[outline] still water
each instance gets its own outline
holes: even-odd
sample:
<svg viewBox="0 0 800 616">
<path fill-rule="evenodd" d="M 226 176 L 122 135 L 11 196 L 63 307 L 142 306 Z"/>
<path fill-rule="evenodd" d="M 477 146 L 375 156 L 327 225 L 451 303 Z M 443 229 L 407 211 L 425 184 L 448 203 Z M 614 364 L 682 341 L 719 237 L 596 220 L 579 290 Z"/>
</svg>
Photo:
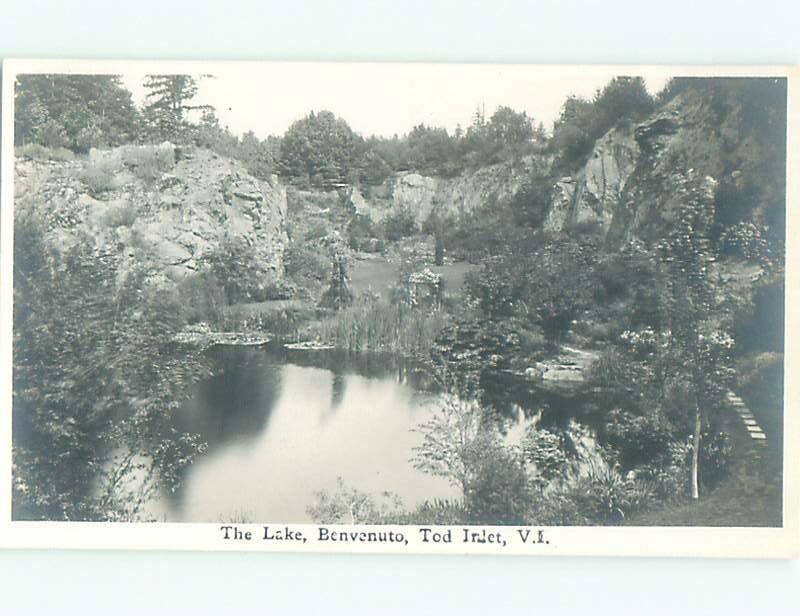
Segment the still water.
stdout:
<svg viewBox="0 0 800 616">
<path fill-rule="evenodd" d="M 447 481 L 418 472 L 409 461 L 422 436 L 412 430 L 433 415 L 438 397 L 415 386 L 404 367 L 380 357 L 354 357 L 334 351 L 290 351 L 280 348 L 219 347 L 216 351 L 224 369 L 221 374 L 198 386 L 193 398 L 183 405 L 176 417 L 177 428 L 199 434 L 209 447 L 186 470 L 182 486 L 176 493 L 162 495 L 152 503 L 149 513 L 161 521 L 210 522 L 244 519 L 257 522 L 312 522 L 306 510 L 319 490 L 335 491 L 340 476 L 348 487 L 377 496 L 387 490 L 400 495 L 407 510 L 427 499 L 455 496 Z"/>
</svg>

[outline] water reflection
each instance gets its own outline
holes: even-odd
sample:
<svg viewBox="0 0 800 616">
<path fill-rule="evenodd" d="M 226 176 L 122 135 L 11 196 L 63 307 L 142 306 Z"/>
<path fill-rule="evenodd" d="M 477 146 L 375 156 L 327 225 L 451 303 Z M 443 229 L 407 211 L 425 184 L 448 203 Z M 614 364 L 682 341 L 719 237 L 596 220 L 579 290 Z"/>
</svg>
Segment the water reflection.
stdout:
<svg viewBox="0 0 800 616">
<path fill-rule="evenodd" d="M 398 382 L 397 366 L 382 356 L 349 356 L 335 352 L 291 352 L 280 349 L 251 349 L 229 348 L 218 351 L 225 372 L 198 387 L 195 396 L 181 408 L 177 419 L 180 429 L 199 433 L 208 444 L 208 450 L 187 469 L 181 489 L 152 503 L 150 514 L 169 521 L 205 522 L 243 518 L 255 521 L 292 522 L 311 521 L 305 511 L 319 489 L 335 490 L 338 475 L 347 485 L 377 495 L 387 490 L 398 493 L 410 509 L 424 500 L 454 495 L 446 481 L 420 473 L 408 461 L 420 436 L 411 430 L 430 417 L 436 407 L 437 396 Z M 410 380 L 415 371 L 404 369 L 404 381 Z"/>
</svg>

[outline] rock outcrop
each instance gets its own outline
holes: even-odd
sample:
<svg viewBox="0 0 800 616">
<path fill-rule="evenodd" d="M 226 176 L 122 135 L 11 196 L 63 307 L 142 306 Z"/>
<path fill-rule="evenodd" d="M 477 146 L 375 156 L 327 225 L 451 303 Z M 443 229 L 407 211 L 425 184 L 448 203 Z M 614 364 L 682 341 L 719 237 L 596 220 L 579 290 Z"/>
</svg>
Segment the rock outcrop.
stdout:
<svg viewBox="0 0 800 616">
<path fill-rule="evenodd" d="M 93 150 L 88 161 L 59 162 L 19 159 L 15 163 L 15 205 L 20 210 L 38 210 L 47 225 L 47 233 L 54 246 L 63 248 L 82 241 L 94 242 L 95 249 L 124 255 L 128 263 L 146 263 L 152 284 L 170 284 L 202 269 L 225 242 L 234 242 L 247 247 L 255 277 L 269 285 L 283 277 L 283 253 L 288 241 L 286 230 L 286 192 L 275 176 L 266 182 L 255 179 L 246 172 L 241 164 L 205 150 L 197 150 L 173 164 L 152 156 L 169 146 L 162 145 L 139 148 L 128 146 L 109 151 Z M 156 161 L 163 170 L 136 167 L 130 160 Z M 167 158 L 174 161 L 174 151 Z"/>
<path fill-rule="evenodd" d="M 610 226 L 625 186 L 635 167 L 639 152 L 634 136 L 633 126 L 629 123 L 624 123 L 610 130 L 596 142 L 588 162 L 575 176 L 562 177 L 554 186 L 552 196 L 552 205 L 544 224 L 547 230 L 559 232 L 573 225 L 584 223 L 596 223 L 604 233 Z"/>
<path fill-rule="evenodd" d="M 480 208 L 509 202 L 529 179 L 535 166 L 542 163 L 529 156 L 518 160 L 480 168 L 474 171 L 466 171 L 454 178 L 431 177 L 412 172 L 402 172 L 391 177 L 382 185 L 373 189 L 366 200 L 360 194 L 349 197 L 349 204 L 361 213 L 368 214 L 373 221 L 379 221 L 392 212 L 402 210 L 410 211 L 418 224 L 424 223 L 434 210 L 442 216 L 463 216 L 471 214 Z"/>
</svg>

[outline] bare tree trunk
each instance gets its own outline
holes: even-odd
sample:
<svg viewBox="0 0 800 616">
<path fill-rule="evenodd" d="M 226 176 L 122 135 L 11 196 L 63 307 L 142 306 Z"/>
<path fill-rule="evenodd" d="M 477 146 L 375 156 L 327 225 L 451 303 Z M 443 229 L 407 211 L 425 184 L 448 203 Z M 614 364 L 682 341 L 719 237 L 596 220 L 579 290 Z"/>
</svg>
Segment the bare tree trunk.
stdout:
<svg viewBox="0 0 800 616">
<path fill-rule="evenodd" d="M 695 420 L 692 449 L 691 472 L 691 495 L 693 500 L 699 499 L 699 453 L 701 441 L 701 415 L 698 403 L 695 400 Z"/>
</svg>

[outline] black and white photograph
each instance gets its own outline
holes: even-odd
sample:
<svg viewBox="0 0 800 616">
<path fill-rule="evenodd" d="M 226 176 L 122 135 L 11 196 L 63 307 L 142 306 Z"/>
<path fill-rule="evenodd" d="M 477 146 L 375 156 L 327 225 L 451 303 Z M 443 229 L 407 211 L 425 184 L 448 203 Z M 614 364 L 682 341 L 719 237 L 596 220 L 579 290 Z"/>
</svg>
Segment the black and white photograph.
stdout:
<svg viewBox="0 0 800 616">
<path fill-rule="evenodd" d="M 97 528 L 112 538 L 115 529 L 191 528 L 199 543 L 279 549 L 498 552 L 592 551 L 590 530 L 659 535 L 668 552 L 673 531 L 789 532 L 738 544 L 740 549 L 796 552 L 796 460 L 785 425 L 795 411 L 784 394 L 786 337 L 787 187 L 792 70 L 441 64 L 18 61 L 3 67 L 3 361 L 8 363 L 6 391 L 10 505 L 6 541 L 17 528 Z M 686 548 L 675 538 L 676 553 L 737 550 L 723 538 Z M 581 546 L 569 545 L 568 528 L 581 535 Z"/>
</svg>

